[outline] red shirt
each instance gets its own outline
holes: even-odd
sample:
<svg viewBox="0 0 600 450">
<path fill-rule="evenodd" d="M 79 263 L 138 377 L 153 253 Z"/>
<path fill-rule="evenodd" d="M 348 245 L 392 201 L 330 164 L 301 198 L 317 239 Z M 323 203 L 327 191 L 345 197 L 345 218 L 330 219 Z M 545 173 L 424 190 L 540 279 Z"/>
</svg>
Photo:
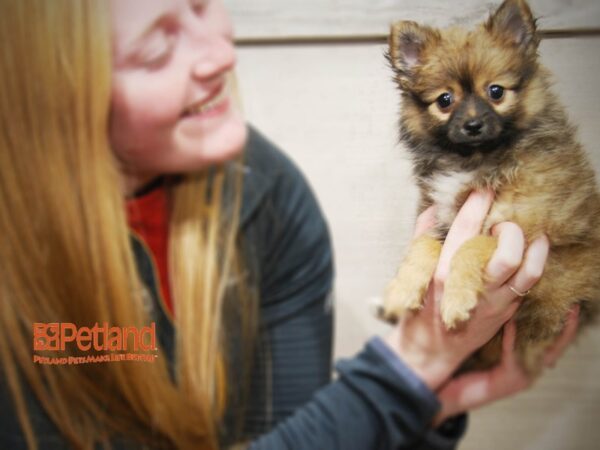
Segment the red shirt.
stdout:
<svg viewBox="0 0 600 450">
<path fill-rule="evenodd" d="M 168 219 L 169 215 L 168 198 L 163 178 L 158 178 L 140 190 L 131 198 L 127 200 L 126 205 L 128 222 L 130 227 L 142 240 L 146 244 L 150 251 L 153 264 L 158 277 L 159 293 L 167 310 L 173 314 L 173 309 L 168 272 Z"/>
</svg>

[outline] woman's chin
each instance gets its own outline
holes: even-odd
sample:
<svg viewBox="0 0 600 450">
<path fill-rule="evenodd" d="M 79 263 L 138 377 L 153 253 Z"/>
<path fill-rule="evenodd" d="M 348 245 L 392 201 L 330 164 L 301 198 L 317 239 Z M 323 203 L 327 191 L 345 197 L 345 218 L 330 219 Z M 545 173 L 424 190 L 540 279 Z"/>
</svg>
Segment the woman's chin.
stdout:
<svg viewBox="0 0 600 450">
<path fill-rule="evenodd" d="M 184 134 L 177 136 L 179 137 L 177 145 L 179 148 L 181 156 L 179 163 L 179 167 L 180 171 L 185 172 L 200 170 L 206 167 L 233 159 L 242 152 L 246 143 L 248 132 L 247 126 L 242 117 L 237 115 L 221 123 L 220 126 L 214 128 L 199 136 L 189 137 Z"/>
<path fill-rule="evenodd" d="M 233 159 L 243 151 L 248 137 L 248 131 L 246 123 L 241 118 L 236 121 L 230 121 L 217 132 L 212 133 L 203 138 L 202 152 L 209 164 L 220 163 Z"/>
</svg>

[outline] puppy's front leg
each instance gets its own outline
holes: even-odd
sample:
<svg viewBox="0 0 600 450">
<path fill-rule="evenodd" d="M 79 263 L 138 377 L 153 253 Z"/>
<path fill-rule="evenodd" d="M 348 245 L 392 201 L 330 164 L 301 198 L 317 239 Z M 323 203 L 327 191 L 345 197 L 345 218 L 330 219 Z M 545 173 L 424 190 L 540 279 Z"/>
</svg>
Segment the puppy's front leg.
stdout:
<svg viewBox="0 0 600 450">
<path fill-rule="evenodd" d="M 461 246 L 451 260 L 448 277 L 444 284 L 444 292 L 440 307 L 442 320 L 449 329 L 455 328 L 459 323 L 469 319 L 471 310 L 476 306 L 479 296 L 483 291 L 485 283 L 485 269 L 497 246 L 497 238 L 479 235 L 469 240 Z"/>
<path fill-rule="evenodd" d="M 382 315 L 385 320 L 392 322 L 396 321 L 402 314 L 409 310 L 419 309 L 434 272 L 436 268 L 442 244 L 434 236 L 422 235 L 413 241 L 400 267 L 396 276 L 390 283 L 387 288 L 384 302 Z"/>
</svg>

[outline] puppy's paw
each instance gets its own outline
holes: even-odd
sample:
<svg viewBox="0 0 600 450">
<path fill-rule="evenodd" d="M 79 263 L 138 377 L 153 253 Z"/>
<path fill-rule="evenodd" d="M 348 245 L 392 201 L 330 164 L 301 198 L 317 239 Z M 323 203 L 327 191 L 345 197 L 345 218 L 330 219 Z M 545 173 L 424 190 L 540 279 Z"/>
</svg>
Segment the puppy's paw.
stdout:
<svg viewBox="0 0 600 450">
<path fill-rule="evenodd" d="M 471 311 L 477 304 L 480 294 L 484 291 L 485 279 L 485 268 L 496 246 L 496 239 L 488 236 L 476 236 L 463 244 L 458 250 L 452 259 L 448 276 L 444 284 L 444 292 L 440 307 L 442 319 L 448 329 L 456 328 L 460 323 L 468 320 L 471 315 Z"/>
<path fill-rule="evenodd" d="M 381 317 L 388 322 L 394 322 L 408 311 L 421 308 L 424 294 L 427 287 L 413 282 L 416 280 L 402 276 L 400 273 L 388 286 L 386 290 L 384 302 L 381 313 Z"/>
<path fill-rule="evenodd" d="M 448 289 L 448 283 L 446 283 L 444 296 L 441 302 L 440 309 L 442 320 L 448 329 L 454 329 L 461 323 L 467 321 L 471 316 L 471 310 L 476 306 L 478 298 L 477 292 L 469 292 L 465 289 Z"/>
<path fill-rule="evenodd" d="M 422 307 L 424 297 L 437 264 L 441 247 L 440 241 L 430 236 L 421 236 L 413 242 L 396 276 L 387 287 L 381 316 L 385 321 L 394 322 L 408 311 L 415 310 Z"/>
</svg>

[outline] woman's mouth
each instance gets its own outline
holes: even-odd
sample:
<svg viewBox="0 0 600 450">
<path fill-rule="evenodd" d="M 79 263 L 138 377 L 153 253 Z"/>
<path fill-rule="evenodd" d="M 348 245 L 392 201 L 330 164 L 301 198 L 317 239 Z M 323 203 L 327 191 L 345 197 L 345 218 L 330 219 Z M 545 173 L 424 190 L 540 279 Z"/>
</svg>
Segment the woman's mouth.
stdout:
<svg viewBox="0 0 600 450">
<path fill-rule="evenodd" d="M 227 108 L 228 104 L 229 90 L 226 82 L 220 88 L 215 91 L 215 93 L 208 98 L 193 104 L 185 109 L 182 115 L 183 118 L 195 118 L 193 117 L 202 118 L 219 114 Z"/>
</svg>

